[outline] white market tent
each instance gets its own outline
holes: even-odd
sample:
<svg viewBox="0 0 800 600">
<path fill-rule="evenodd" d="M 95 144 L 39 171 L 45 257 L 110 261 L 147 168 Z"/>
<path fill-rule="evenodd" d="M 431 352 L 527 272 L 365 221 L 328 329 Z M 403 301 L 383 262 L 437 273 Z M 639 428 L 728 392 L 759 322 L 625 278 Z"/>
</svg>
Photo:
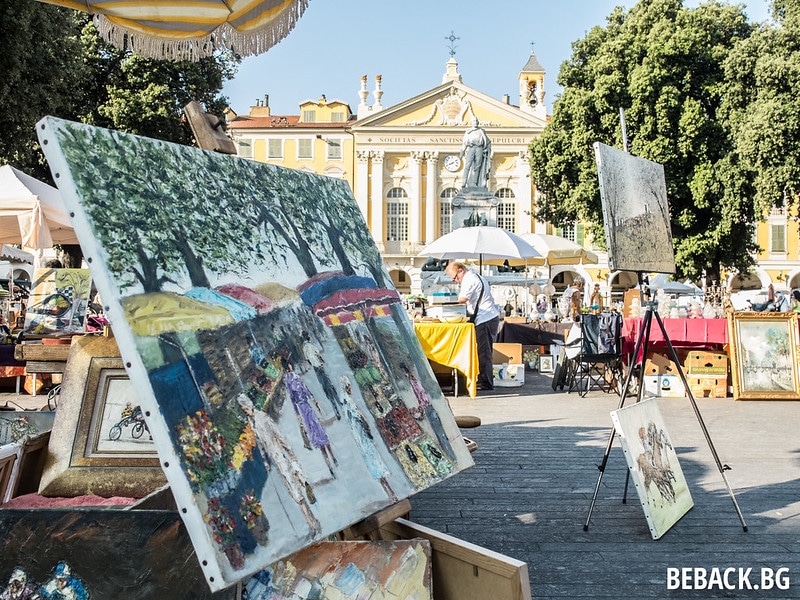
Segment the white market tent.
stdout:
<svg viewBox="0 0 800 600">
<path fill-rule="evenodd" d="M 0 243 L 13 244 L 20 244 L 24 247 L 40 250 L 51 247 L 55 244 L 75 244 L 79 243 L 68 216 L 60 193 L 56 188 L 34 178 L 9 165 L 2 165 L 0 169 Z"/>
</svg>

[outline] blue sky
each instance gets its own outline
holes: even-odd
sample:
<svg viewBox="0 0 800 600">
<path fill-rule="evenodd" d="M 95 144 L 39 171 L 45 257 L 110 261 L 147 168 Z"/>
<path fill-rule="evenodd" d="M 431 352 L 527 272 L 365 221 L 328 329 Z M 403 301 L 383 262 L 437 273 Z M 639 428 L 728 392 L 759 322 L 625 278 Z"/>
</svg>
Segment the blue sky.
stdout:
<svg viewBox="0 0 800 600">
<path fill-rule="evenodd" d="M 562 62 L 570 57 L 572 42 L 582 38 L 595 25 L 605 26 L 607 17 L 618 4 L 628 9 L 636 3 L 631 0 L 561 0 L 556 2 L 541 0 L 451 0 L 447 2 L 440 0 L 310 0 L 308 7 L 295 28 L 284 40 L 264 54 L 244 59 L 235 78 L 222 89 L 237 114 L 247 114 L 250 106 L 267 94 L 273 115 L 299 114 L 298 104 L 305 99 L 317 99 L 323 94 L 330 100 L 335 98 L 348 103 L 354 112 L 358 106 L 361 76 L 367 74 L 368 90 L 373 91 L 375 75 L 382 75 L 383 107 L 394 105 L 440 84 L 450 55 L 450 33 L 459 38 L 453 42 L 463 83 L 497 99 L 508 93 L 515 105 L 518 101 L 517 77 L 532 49 L 547 72 L 545 82 L 548 113 L 559 90 L 556 80 Z M 760 22 L 769 18 L 769 0 L 749 0 L 742 3 L 751 21 Z M 685 6 L 696 6 L 699 0 L 685 0 Z"/>
</svg>

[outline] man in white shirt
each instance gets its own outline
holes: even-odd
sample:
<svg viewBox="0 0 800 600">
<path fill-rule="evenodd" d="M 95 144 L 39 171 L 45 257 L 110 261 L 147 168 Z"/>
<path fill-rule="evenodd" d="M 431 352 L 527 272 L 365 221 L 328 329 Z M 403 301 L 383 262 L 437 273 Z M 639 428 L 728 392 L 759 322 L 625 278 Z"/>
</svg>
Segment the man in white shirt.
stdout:
<svg viewBox="0 0 800 600">
<path fill-rule="evenodd" d="M 493 390 L 493 344 L 496 338 L 500 320 L 500 312 L 492 296 L 489 284 L 477 274 L 467 269 L 463 263 L 457 262 L 450 262 L 444 271 L 455 282 L 460 285 L 458 297 L 458 302 L 466 305 L 467 315 L 473 315 L 476 332 L 477 350 L 479 362 L 479 373 L 477 383 L 478 390 Z"/>
</svg>

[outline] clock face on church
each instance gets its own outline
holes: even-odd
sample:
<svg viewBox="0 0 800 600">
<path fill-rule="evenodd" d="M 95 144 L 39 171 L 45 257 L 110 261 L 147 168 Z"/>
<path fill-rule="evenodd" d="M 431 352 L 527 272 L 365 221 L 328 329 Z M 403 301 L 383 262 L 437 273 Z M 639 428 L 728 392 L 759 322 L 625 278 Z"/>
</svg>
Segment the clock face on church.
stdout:
<svg viewBox="0 0 800 600">
<path fill-rule="evenodd" d="M 460 168 L 461 164 L 461 160 L 459 156 L 454 154 L 450 154 L 452 155 L 447 155 L 444 159 L 443 164 L 446 169 L 451 172 L 455 172 Z"/>
</svg>

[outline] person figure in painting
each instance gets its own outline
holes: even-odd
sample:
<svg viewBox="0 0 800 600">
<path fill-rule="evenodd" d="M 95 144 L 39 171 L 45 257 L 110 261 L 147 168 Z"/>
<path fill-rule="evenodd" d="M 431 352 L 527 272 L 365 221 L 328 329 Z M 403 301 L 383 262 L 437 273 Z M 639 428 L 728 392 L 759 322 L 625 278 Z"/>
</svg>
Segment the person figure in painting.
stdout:
<svg viewBox="0 0 800 600">
<path fill-rule="evenodd" d="M 401 369 L 405 374 L 419 406 L 411 409 L 411 414 L 418 420 L 427 419 L 433 430 L 441 447 L 448 455 L 452 459 L 454 458 L 451 445 L 445 432 L 438 414 L 431 404 L 429 395 L 417 377 L 409 368 L 406 364 L 401 364 Z"/>
<path fill-rule="evenodd" d="M 309 333 L 305 329 L 302 333 L 304 341 L 303 346 L 303 351 L 305 358 L 313 368 L 321 385 L 333 408 L 337 419 L 341 419 L 341 415 L 339 409 L 339 399 L 338 394 L 325 368 L 326 365 L 324 357 L 320 349 L 312 341 Z"/>
<path fill-rule="evenodd" d="M 319 448 L 322 453 L 331 475 L 335 477 L 333 466 L 339 464 L 331 448 L 330 441 L 321 423 L 318 415 L 321 411 L 315 398 L 303 381 L 295 372 L 291 363 L 287 363 L 287 367 L 284 377 L 287 392 L 298 417 L 302 435 L 307 448 Z M 315 406 L 311 405 L 312 401 Z"/>
<path fill-rule="evenodd" d="M 248 341 L 248 350 L 252 360 L 256 367 L 262 368 L 265 364 L 266 360 L 266 355 L 261 347 L 255 338 L 250 337 Z"/>
<path fill-rule="evenodd" d="M 271 417 L 263 411 L 256 410 L 251 400 L 243 392 L 237 396 L 237 401 L 248 420 L 254 432 L 257 445 L 263 456 L 267 469 L 275 468 L 290 496 L 298 505 L 313 535 L 321 530 L 320 523 L 311 510 L 310 504 L 317 501 L 297 459 L 288 442 Z"/>
<path fill-rule="evenodd" d="M 455 261 L 447 265 L 445 272 L 454 282 L 460 284 L 458 302 L 466 305 L 467 314 L 475 314 L 474 320 L 476 332 L 477 350 L 479 362 L 478 389 L 493 390 L 493 344 L 496 338 L 500 320 L 500 312 L 493 298 L 489 284 L 477 274 L 467 269 L 463 263 Z"/>
<path fill-rule="evenodd" d="M 73 575 L 70 567 L 66 562 L 62 561 L 56 565 L 52 578 L 41 587 L 38 593 L 42 599 L 51 600 L 88 600 L 90 596 L 81 580 Z"/>
<path fill-rule="evenodd" d="M 394 501 L 399 500 L 388 482 L 389 471 L 385 463 L 379 454 L 374 441 L 374 437 L 364 413 L 358 408 L 353 397 L 352 383 L 347 375 L 342 375 L 340 379 L 342 403 L 345 418 L 352 432 L 360 453 L 371 476 L 379 482 L 389 497 Z"/>
<path fill-rule="evenodd" d="M 32 582 L 28 582 L 28 576 L 26 572 L 19 568 L 14 568 L 9 579 L 8 585 L 0 595 L 0 600 L 31 600 L 35 598 L 36 589 Z"/>
<path fill-rule="evenodd" d="M 472 121 L 472 127 L 466 130 L 463 139 L 460 155 L 464 160 L 464 176 L 462 188 L 467 188 L 471 187 L 486 188 L 489 174 L 491 147 L 491 142 L 485 132 L 479 125 L 479 121 L 476 116 Z"/>
</svg>

